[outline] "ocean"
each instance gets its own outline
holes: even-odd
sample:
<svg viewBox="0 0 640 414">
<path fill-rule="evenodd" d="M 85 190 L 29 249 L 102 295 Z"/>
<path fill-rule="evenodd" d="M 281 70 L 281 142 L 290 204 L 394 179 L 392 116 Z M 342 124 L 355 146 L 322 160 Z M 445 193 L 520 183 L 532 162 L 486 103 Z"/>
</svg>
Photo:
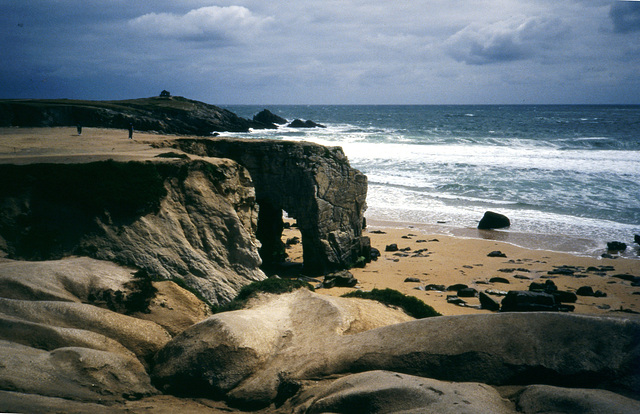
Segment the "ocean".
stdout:
<svg viewBox="0 0 640 414">
<path fill-rule="evenodd" d="M 456 236 L 493 238 L 524 246 L 592 255 L 602 254 L 608 241 L 622 241 L 633 246 L 634 234 L 640 234 L 640 106 L 532 105 L 432 105 L 427 106 L 305 105 L 225 106 L 240 117 L 249 118 L 265 108 L 290 121 L 296 118 L 315 121 L 328 128 L 260 130 L 229 135 L 240 137 L 311 141 L 325 145 L 342 147 L 352 166 L 367 174 L 369 181 L 366 216 L 369 222 L 398 223 Z M 477 222 L 488 209 L 506 215 L 513 223 L 509 229 L 490 232 L 476 231 Z M 638 257 L 634 247 L 625 252 L 625 256 Z"/>
</svg>

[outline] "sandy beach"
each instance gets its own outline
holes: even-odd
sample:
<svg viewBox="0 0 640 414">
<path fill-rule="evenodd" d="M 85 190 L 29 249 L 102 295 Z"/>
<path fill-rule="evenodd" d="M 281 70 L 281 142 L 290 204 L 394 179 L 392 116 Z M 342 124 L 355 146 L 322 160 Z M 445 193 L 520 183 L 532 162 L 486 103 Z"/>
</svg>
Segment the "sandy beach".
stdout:
<svg viewBox="0 0 640 414">
<path fill-rule="evenodd" d="M 463 298 L 468 307 L 447 303 L 447 296 L 456 293 L 451 291 L 421 290 L 428 285 L 440 285 L 446 287 L 456 284 L 464 284 L 479 291 L 505 292 L 511 290 L 527 290 L 532 282 L 542 283 L 551 279 L 560 290 L 575 292 L 583 286 L 590 286 L 594 292 L 600 290 L 606 297 L 579 296 L 575 305 L 575 313 L 606 314 L 622 310 L 640 313 L 640 287 L 632 286 L 632 282 L 615 275 L 629 275 L 640 277 L 640 260 L 621 257 L 610 259 L 519 247 L 501 240 L 505 238 L 503 232 L 484 232 L 483 238 L 470 238 L 440 234 L 406 224 L 369 221 L 365 234 L 371 238 L 371 245 L 380 251 L 381 257 L 364 267 L 350 270 L 359 282 L 357 288 L 365 290 L 391 288 L 419 298 L 444 315 L 450 315 L 487 312 L 476 308 L 479 304 L 477 297 Z M 167 150 L 152 148 L 151 143 L 174 138 L 170 136 L 134 132 L 134 140 L 129 140 L 126 130 L 91 128 L 84 128 L 81 136 L 72 128 L 0 128 L 0 163 L 57 162 L 83 162 L 110 159 L 150 159 Z M 296 244 L 288 247 L 289 261 L 302 262 L 302 245 Z M 329 295 L 341 295 L 354 289 L 348 287 L 318 290 Z M 574 275 L 548 274 L 561 266 L 573 266 Z M 285 229 L 282 241 L 299 235 L 298 229 Z M 487 257 L 492 251 L 501 251 L 507 257 Z M 391 252 L 385 251 L 386 246 L 396 243 L 399 251 Z M 474 229 L 459 229 L 452 234 L 471 234 Z M 510 283 L 488 282 L 495 277 L 502 277 Z M 530 237 L 527 245 L 535 245 L 535 238 Z M 408 277 L 419 282 L 405 282 Z M 495 300 L 501 301 L 501 296 L 494 295 Z"/>
<path fill-rule="evenodd" d="M 446 288 L 456 284 L 464 284 L 479 291 L 506 292 L 510 290 L 527 290 L 532 282 L 543 283 L 551 279 L 560 290 L 575 292 L 585 285 L 605 293 L 607 297 L 577 296 L 574 312 L 586 314 L 610 314 L 622 311 L 626 314 L 640 312 L 640 287 L 634 287 L 630 281 L 622 279 L 614 275 L 627 275 L 640 276 L 640 260 L 621 258 L 611 259 L 590 257 L 558 252 L 523 248 L 506 242 L 484 239 L 465 238 L 425 232 L 417 228 L 402 227 L 398 224 L 373 222 L 364 232 L 371 238 L 371 245 L 380 251 L 381 256 L 363 268 L 355 268 L 350 270 L 359 282 L 356 288 L 365 290 L 390 288 L 417 297 L 444 315 L 453 315 L 489 312 L 476 308 L 480 304 L 477 297 L 461 298 L 470 306 L 463 306 L 447 303 L 447 296 L 456 294 L 452 291 L 424 290 L 427 285 L 441 285 Z M 289 247 L 288 252 L 290 261 L 302 262 L 302 251 L 300 243 Z M 340 296 L 354 288 L 317 289 L 321 293 Z M 548 274 L 563 266 L 571 266 L 575 275 Z M 283 232 L 283 241 L 299 235 L 298 229 L 293 227 Z M 507 257 L 487 257 L 493 251 L 501 251 Z M 392 252 L 384 250 L 391 244 L 397 244 L 399 251 Z M 509 283 L 488 282 L 495 277 L 505 278 Z M 501 302 L 501 295 L 491 295 L 495 299 Z M 406 279 L 420 280 L 407 282 Z"/>
</svg>

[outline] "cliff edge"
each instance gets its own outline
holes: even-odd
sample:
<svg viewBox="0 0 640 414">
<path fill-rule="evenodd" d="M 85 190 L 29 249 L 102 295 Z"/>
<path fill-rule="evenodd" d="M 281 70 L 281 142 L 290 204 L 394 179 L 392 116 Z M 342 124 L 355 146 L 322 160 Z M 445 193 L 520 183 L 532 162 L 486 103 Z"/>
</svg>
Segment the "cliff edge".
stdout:
<svg viewBox="0 0 640 414">
<path fill-rule="evenodd" d="M 114 101 L 95 101 L 60 99 L 52 100 L 29 99 L 25 100 L 0 100 L 0 127 L 18 126 L 23 127 L 49 127 L 81 125 L 87 127 L 119 128 L 126 129 L 131 123 L 137 131 L 154 131 L 159 133 L 208 136 L 217 131 L 245 132 L 252 128 L 275 128 L 274 124 L 245 119 L 229 111 L 216 106 L 178 96 L 164 96 Z"/>
</svg>

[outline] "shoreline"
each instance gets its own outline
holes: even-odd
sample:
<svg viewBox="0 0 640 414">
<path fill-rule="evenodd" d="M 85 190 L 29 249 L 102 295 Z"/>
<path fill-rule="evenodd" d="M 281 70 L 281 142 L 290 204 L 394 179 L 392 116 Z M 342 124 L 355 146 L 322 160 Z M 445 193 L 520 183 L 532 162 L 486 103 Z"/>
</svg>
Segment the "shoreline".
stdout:
<svg viewBox="0 0 640 414">
<path fill-rule="evenodd" d="M 565 253 L 581 257 L 600 258 L 602 254 L 607 253 L 606 242 L 600 242 L 596 240 L 567 235 L 517 232 L 506 229 L 482 230 L 470 227 L 458 227 L 443 223 L 433 224 L 389 221 L 367 218 L 367 227 L 395 229 L 413 229 L 428 233 L 445 235 L 465 239 L 498 241 L 526 249 L 547 251 L 559 253 Z M 623 252 L 613 254 L 617 257 L 633 260 L 640 260 L 640 248 L 636 245 L 627 243 L 629 247 Z"/>
<path fill-rule="evenodd" d="M 587 286 L 605 293 L 607 297 L 577 296 L 573 313 L 630 317 L 640 317 L 640 286 L 633 286 L 633 281 L 621 279 L 615 275 L 629 275 L 640 278 L 640 261 L 624 257 L 604 258 L 536 248 L 526 248 L 508 241 L 477 237 L 469 237 L 432 231 L 433 227 L 415 224 L 369 220 L 363 235 L 371 237 L 371 246 L 380 251 L 380 257 L 363 268 L 352 268 L 350 271 L 359 282 L 355 288 L 316 289 L 320 293 L 338 296 L 356 289 L 367 290 L 390 288 L 420 299 L 445 316 L 451 315 L 491 313 L 483 309 L 477 309 L 480 303 L 478 297 L 464 297 L 467 307 L 447 303 L 447 297 L 457 293 L 445 289 L 456 284 L 464 284 L 480 292 L 486 291 L 506 293 L 511 290 L 528 290 L 532 282 L 543 283 L 550 279 L 560 290 L 575 293 L 581 288 Z M 288 246 L 289 261 L 302 263 L 302 244 Z M 282 241 L 301 235 L 295 226 L 284 230 Z M 574 269 L 573 275 L 553 274 L 558 268 Z M 493 251 L 503 252 L 507 257 L 487 257 Z M 396 243 L 399 251 L 385 251 L 387 245 Z M 440 290 L 429 290 L 429 285 L 438 285 L 445 288 Z M 506 282 L 490 282 L 495 277 L 506 278 Z M 499 303 L 503 296 L 491 295 Z M 605 271 L 597 271 L 592 269 L 612 269 Z"/>
</svg>

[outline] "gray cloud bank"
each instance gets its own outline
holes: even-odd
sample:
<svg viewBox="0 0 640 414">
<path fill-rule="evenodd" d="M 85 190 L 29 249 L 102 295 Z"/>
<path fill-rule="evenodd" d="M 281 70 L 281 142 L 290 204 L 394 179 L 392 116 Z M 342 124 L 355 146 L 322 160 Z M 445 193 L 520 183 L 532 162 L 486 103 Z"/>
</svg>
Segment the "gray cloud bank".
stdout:
<svg viewBox="0 0 640 414">
<path fill-rule="evenodd" d="M 164 90 L 212 103 L 615 103 L 640 103 L 640 2 L 618 2 L 594 0 L 504 0 L 500 1 L 418 0 L 406 4 L 371 0 L 299 2 L 249 0 L 243 1 L 168 0 L 144 1 L 51 0 L 35 1 L 0 0 L 0 53 L 4 60 L 0 68 L 0 98 L 45 97 L 55 98 L 114 99 L 154 95 Z"/>
</svg>

